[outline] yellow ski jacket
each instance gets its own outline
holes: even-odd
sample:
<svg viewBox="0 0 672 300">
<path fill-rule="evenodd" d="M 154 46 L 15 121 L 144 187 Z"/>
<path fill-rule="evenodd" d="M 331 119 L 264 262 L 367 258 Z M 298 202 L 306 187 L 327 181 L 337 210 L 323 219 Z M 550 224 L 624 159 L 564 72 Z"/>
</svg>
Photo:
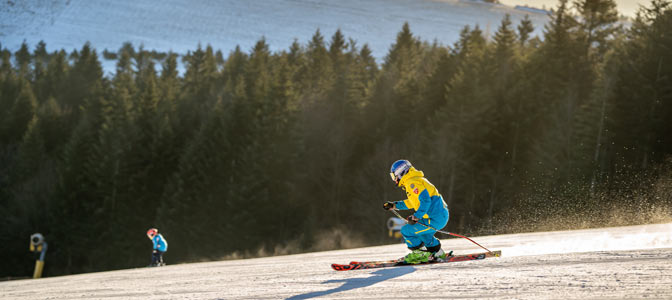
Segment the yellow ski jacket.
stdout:
<svg viewBox="0 0 672 300">
<path fill-rule="evenodd" d="M 399 182 L 400 187 L 405 190 L 407 196 L 407 200 L 395 201 L 395 207 L 401 210 L 412 209 L 416 211 L 414 214 L 417 219 L 428 219 L 443 218 L 443 210 L 447 210 L 447 206 L 436 187 L 425 178 L 423 172 L 411 167 L 406 175 L 404 175 Z"/>
</svg>

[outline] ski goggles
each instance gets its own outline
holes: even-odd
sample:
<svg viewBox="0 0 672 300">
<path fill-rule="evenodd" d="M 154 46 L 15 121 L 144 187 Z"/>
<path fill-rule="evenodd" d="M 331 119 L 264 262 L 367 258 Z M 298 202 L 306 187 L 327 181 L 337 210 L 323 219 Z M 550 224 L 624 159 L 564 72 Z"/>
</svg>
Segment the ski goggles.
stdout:
<svg viewBox="0 0 672 300">
<path fill-rule="evenodd" d="M 390 175 L 393 182 L 394 181 L 395 183 L 399 183 L 398 182 L 397 176 L 393 173 L 391 171 Z"/>
</svg>

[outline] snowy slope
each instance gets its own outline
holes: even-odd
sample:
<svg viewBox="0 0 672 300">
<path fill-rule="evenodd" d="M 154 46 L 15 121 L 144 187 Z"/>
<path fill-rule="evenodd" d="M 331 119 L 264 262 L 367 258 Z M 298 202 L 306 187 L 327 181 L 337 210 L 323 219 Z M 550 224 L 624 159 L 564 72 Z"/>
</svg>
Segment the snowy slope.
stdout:
<svg viewBox="0 0 672 300">
<path fill-rule="evenodd" d="M 672 299 L 672 224 L 663 224 L 558 232 L 547 232 L 476 237 L 476 241 L 492 249 L 501 249 L 504 256 L 487 260 L 434 265 L 337 272 L 330 269 L 330 263 L 347 263 L 352 260 L 389 259 L 397 257 L 407 252 L 402 244 L 394 245 L 253 259 L 176 265 L 159 268 L 144 268 L 30 280 L 0 282 L 0 299 L 7 299 L 309 299 L 442 299 L 451 298 L 486 299 Z M 444 249 L 454 249 L 456 253 L 468 253 L 480 250 L 463 239 L 443 240 Z"/>
<path fill-rule="evenodd" d="M 0 4 L 0 42 L 3 48 L 17 51 L 24 39 L 32 49 L 41 39 L 45 41 L 49 51 L 63 48 L 67 50 L 78 49 L 87 41 L 101 51 L 105 49 L 115 51 L 128 41 L 137 46 L 144 45 L 144 49 L 183 53 L 196 49 L 198 44 L 210 45 L 226 54 L 238 45 L 246 52 L 261 38 L 265 37 L 272 51 L 287 50 L 295 38 L 304 45 L 319 28 L 327 41 L 339 27 L 345 36 L 355 39 L 360 46 L 367 42 L 376 58 L 383 58 L 405 21 L 409 22 L 412 32 L 427 41 L 437 41 L 444 45 L 450 45 L 456 41 L 460 30 L 466 25 L 473 26 L 477 24 L 487 33 L 494 33 L 506 13 L 510 14 L 515 27 L 526 14 L 530 16 L 537 28 L 536 34 L 540 34 L 547 19 L 544 14 L 521 11 L 509 6 L 489 4 L 473 0 L 280 0 L 249 1 L 245 0 L 163 0 L 159 1 L 139 0 L 2 0 Z"/>
</svg>

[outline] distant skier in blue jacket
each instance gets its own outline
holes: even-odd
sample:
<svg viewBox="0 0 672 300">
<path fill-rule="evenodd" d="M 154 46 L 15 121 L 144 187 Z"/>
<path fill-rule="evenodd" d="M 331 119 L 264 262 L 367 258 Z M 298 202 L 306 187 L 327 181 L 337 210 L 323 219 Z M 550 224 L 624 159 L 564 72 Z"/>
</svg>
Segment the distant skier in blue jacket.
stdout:
<svg viewBox="0 0 672 300">
<path fill-rule="evenodd" d="M 440 241 L 433 236 L 437 231 L 422 224 L 441 230 L 447 224 L 449 217 L 449 212 L 446 204 L 436 188 L 425 178 L 423 172 L 415 169 L 408 160 L 398 160 L 392 164 L 390 175 L 397 186 L 405 190 L 408 199 L 400 201 L 388 201 L 382 206 L 387 210 L 397 209 L 402 210 L 412 209 L 416 212 L 408 216 L 406 225 L 401 228 L 401 232 L 407 246 L 411 252 L 401 259 L 408 263 L 417 263 L 445 259 L 446 255 L 442 249 Z"/>
<path fill-rule="evenodd" d="M 168 244 L 166 239 L 160 234 L 159 235 L 158 229 L 154 228 L 150 228 L 147 232 L 148 237 L 153 243 L 153 249 L 152 258 L 151 262 L 150 267 L 154 267 L 166 265 L 163 261 L 163 254 L 168 250 Z"/>
</svg>

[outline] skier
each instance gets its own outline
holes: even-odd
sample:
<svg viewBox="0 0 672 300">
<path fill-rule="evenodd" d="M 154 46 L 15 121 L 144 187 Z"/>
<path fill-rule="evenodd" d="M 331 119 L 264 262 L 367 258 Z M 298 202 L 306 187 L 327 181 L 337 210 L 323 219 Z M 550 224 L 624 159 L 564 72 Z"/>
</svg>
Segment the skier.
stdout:
<svg viewBox="0 0 672 300">
<path fill-rule="evenodd" d="M 148 237 L 153 243 L 153 249 L 152 258 L 151 262 L 150 267 L 154 267 L 166 265 L 163 261 L 163 255 L 167 250 L 168 244 L 165 238 L 160 234 L 159 235 L 158 229 L 154 228 L 150 228 L 147 232 Z"/>
<path fill-rule="evenodd" d="M 388 201 L 382 206 L 387 210 L 397 209 L 402 210 L 412 209 L 416 212 L 407 217 L 408 223 L 401 228 L 401 232 L 407 246 L 411 252 L 398 260 L 413 264 L 438 260 L 442 260 L 451 255 L 452 251 L 447 255 L 441 248 L 440 241 L 434 237 L 436 230 L 422 225 L 427 225 L 440 230 L 447 224 L 449 217 L 447 206 L 439 192 L 424 176 L 423 172 L 415 169 L 408 160 L 397 160 L 391 166 L 390 175 L 397 186 L 405 190 L 408 199 L 400 201 Z"/>
</svg>

